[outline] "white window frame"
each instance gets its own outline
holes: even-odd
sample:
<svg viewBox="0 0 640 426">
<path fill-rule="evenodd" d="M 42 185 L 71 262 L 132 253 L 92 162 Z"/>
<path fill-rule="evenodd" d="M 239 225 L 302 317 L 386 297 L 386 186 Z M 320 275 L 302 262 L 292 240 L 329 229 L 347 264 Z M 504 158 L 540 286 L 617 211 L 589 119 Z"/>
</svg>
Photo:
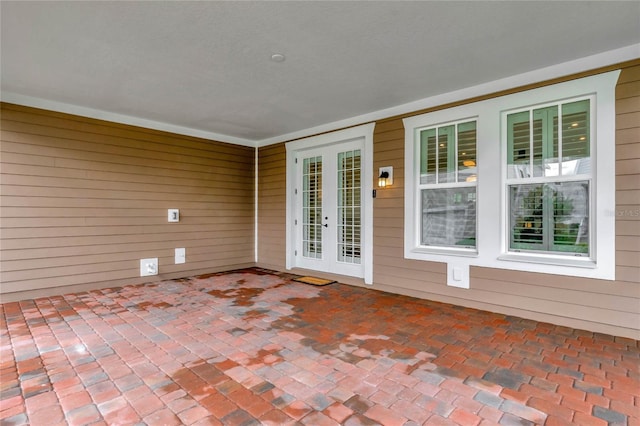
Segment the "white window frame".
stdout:
<svg viewBox="0 0 640 426">
<path fill-rule="evenodd" d="M 555 183 L 589 181 L 588 203 L 589 221 L 591 225 L 595 202 L 592 191 L 594 173 L 592 168 L 591 173 L 564 175 L 560 174 L 551 176 L 535 176 L 508 178 L 508 134 L 507 117 L 512 114 L 522 112 L 532 112 L 537 109 L 553 106 L 558 106 L 559 158 L 562 158 L 562 106 L 572 102 L 588 100 L 590 105 L 589 114 L 589 135 L 593 135 L 597 118 L 595 110 L 591 106 L 595 105 L 595 96 L 591 95 L 570 99 L 564 99 L 559 102 L 546 103 L 542 105 L 528 105 L 523 108 L 502 112 L 501 116 L 502 136 L 502 145 L 504 149 L 503 162 L 506 171 L 504 189 L 506 206 L 504 210 L 508 212 L 510 208 L 510 202 L 509 187 L 516 185 L 548 184 Z M 570 262 L 570 256 L 577 256 L 590 259 L 591 262 L 580 261 L 576 265 L 585 264 L 589 267 L 594 264 L 593 249 L 597 242 L 592 232 L 589 232 L 588 241 L 589 253 L 585 254 L 565 252 L 540 251 L 510 248 L 511 226 L 508 213 L 506 219 L 506 234 L 507 240 L 506 245 L 508 254 L 516 254 L 522 257 L 532 254 L 536 256 L 543 254 L 546 260 L 556 259 L 562 263 Z M 589 157 L 592 161 L 596 146 L 594 138 L 589 137 Z M 531 137 L 533 130 L 532 126 L 530 129 Z M 531 161 L 528 167 L 533 167 Z"/>
<path fill-rule="evenodd" d="M 465 182 L 427 183 L 424 184 L 420 183 L 421 175 L 420 176 L 421 158 L 420 135 L 423 131 L 431 129 L 438 129 L 445 126 L 454 125 L 456 133 L 454 147 L 456 160 L 458 155 L 457 148 L 457 133 L 459 124 L 470 122 L 475 122 L 477 132 L 477 117 L 464 117 L 459 119 L 436 123 L 432 125 L 419 127 L 414 129 L 414 162 L 413 167 L 416 172 L 414 179 L 415 214 L 414 225 L 416 230 L 413 243 L 415 247 L 415 252 L 424 253 L 459 255 L 464 256 L 477 254 L 477 242 L 475 247 L 460 247 L 429 245 L 421 245 L 422 200 L 422 190 L 446 189 L 472 187 L 476 189 L 476 203 L 477 201 L 477 180 L 471 183 Z M 453 173 L 457 178 L 458 174 L 457 161 Z M 476 242 L 477 240 L 477 206 L 476 208 Z M 478 149 L 476 135 L 476 153 Z"/>
<path fill-rule="evenodd" d="M 610 280 L 615 280 L 615 87 L 620 71 L 609 72 L 428 113 L 404 119 L 405 135 L 405 210 L 404 258 L 448 263 L 448 284 L 465 287 L 469 284 L 457 285 L 451 275 L 468 273 L 469 266 L 475 266 Z M 592 143 L 591 148 L 592 174 L 590 231 L 591 235 L 590 257 L 578 257 L 545 253 L 519 253 L 509 251 L 509 219 L 508 214 L 506 129 L 501 120 L 505 113 L 522 108 L 592 96 Z M 426 248 L 419 245 L 420 230 L 419 213 L 420 201 L 417 185 L 419 181 L 419 145 L 416 139 L 416 130 L 475 117 L 477 124 L 477 223 L 476 250 L 472 252 L 458 249 L 444 250 Z"/>
</svg>

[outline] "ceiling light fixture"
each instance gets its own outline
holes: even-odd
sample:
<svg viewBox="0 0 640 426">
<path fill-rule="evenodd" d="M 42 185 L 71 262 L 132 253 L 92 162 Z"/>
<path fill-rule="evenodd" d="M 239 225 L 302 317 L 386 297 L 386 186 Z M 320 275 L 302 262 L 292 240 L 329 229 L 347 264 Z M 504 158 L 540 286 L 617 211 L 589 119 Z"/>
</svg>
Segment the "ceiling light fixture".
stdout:
<svg viewBox="0 0 640 426">
<path fill-rule="evenodd" d="M 275 53 L 271 55 L 271 61 L 281 63 L 279 62 L 284 62 L 285 60 L 286 59 L 284 55 L 280 53 Z"/>
</svg>

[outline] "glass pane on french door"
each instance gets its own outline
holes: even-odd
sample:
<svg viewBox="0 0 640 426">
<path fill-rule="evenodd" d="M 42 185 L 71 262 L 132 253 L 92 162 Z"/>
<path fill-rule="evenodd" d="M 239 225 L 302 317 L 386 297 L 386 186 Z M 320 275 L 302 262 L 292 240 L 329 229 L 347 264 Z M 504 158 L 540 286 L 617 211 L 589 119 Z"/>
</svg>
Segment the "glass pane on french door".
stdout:
<svg viewBox="0 0 640 426">
<path fill-rule="evenodd" d="M 322 258 L 322 156 L 317 157 L 305 158 L 303 165 L 303 218 L 302 222 L 303 232 L 303 256 L 309 258 Z"/>
<path fill-rule="evenodd" d="M 338 161 L 337 170 L 338 176 L 337 199 L 338 203 L 337 210 L 337 261 L 342 262 L 360 264 L 361 260 L 361 178 L 361 150 L 353 150 L 338 153 Z"/>
</svg>

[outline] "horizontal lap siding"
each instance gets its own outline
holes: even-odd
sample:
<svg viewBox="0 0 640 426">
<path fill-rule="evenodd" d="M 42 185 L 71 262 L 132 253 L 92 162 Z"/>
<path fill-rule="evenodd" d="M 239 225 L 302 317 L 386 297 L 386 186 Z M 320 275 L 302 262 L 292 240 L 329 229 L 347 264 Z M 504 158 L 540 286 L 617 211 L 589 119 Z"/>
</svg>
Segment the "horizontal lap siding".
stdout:
<svg viewBox="0 0 640 426">
<path fill-rule="evenodd" d="M 254 149 L 2 103 L 0 192 L 1 270 L 1 288 L 3 301 L 86 288 L 139 283 L 248 266 L 254 262 Z M 159 276 L 139 277 L 139 259 L 159 257 Z M 167 223 L 167 208 L 180 208 L 180 223 Z M 174 249 L 178 247 L 186 248 L 186 263 L 175 265 Z"/>
<path fill-rule="evenodd" d="M 279 270 L 285 270 L 285 263 L 286 243 L 285 239 L 286 193 L 286 152 L 284 143 L 264 147 L 259 149 L 258 158 L 258 266 Z"/>
<path fill-rule="evenodd" d="M 404 129 L 401 117 L 377 123 L 374 138 L 374 170 L 382 166 L 394 166 L 394 188 L 379 191 L 374 204 L 374 288 L 436 300 L 580 328 L 636 338 L 640 338 L 640 240 L 639 233 L 640 225 L 640 66 L 632 66 L 622 71 L 616 90 L 616 216 L 616 282 L 476 267 L 471 267 L 471 289 L 465 290 L 446 287 L 446 264 L 403 259 L 404 196 Z"/>
</svg>

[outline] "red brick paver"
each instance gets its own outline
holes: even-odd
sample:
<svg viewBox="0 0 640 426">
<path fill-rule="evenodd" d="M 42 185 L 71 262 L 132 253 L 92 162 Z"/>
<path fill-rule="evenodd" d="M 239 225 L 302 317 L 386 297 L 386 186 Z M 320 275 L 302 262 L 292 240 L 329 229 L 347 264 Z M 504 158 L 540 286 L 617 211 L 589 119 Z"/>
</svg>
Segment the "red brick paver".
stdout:
<svg viewBox="0 0 640 426">
<path fill-rule="evenodd" d="M 292 275 L 258 269 L 253 269 L 31 300 L 0 305 L 0 421 L 1 425 L 110 424 L 259 425 L 304 425 L 535 424 L 556 425 L 579 424 L 615 424 L 640 425 L 640 349 L 637 341 L 338 284 L 320 288 L 291 281 Z"/>
</svg>

